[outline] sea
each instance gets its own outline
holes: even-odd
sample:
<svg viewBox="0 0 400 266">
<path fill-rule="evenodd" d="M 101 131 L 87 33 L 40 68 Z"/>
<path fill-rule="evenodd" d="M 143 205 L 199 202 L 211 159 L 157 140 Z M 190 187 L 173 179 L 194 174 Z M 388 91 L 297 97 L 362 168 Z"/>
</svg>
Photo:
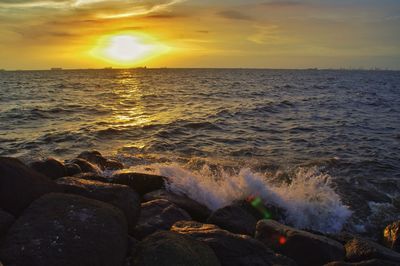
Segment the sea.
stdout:
<svg viewBox="0 0 400 266">
<path fill-rule="evenodd" d="M 184 194 L 215 210 L 240 199 L 259 198 L 266 203 L 277 205 L 286 212 L 285 222 L 295 227 L 329 233 L 344 230 L 377 237 L 386 224 L 400 218 L 400 71 L 334 70 L 208 69 L 104 69 L 96 70 L 9 71 L 0 72 L 0 156 L 18 157 L 26 163 L 43 158 L 52 157 L 62 160 L 70 159 L 87 150 L 97 150 L 108 157 L 120 160 L 131 170 L 156 173 L 170 177 L 168 189 L 176 193 Z"/>
</svg>

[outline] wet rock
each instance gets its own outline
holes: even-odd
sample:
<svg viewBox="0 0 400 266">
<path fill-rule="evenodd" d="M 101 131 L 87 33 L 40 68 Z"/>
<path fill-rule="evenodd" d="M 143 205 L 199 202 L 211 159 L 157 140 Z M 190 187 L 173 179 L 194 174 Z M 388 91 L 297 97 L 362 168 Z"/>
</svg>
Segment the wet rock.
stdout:
<svg viewBox="0 0 400 266">
<path fill-rule="evenodd" d="M 231 205 L 237 206 L 242 208 L 253 215 L 253 216 L 257 218 L 257 220 L 264 219 L 271 219 L 275 220 L 280 221 L 285 219 L 285 210 L 279 207 L 272 204 L 265 204 L 260 197 L 249 197 L 248 199 L 244 200 L 238 200 L 234 201 Z"/>
<path fill-rule="evenodd" d="M 74 176 L 75 177 L 81 179 L 96 181 L 107 183 L 110 183 L 110 179 L 106 177 L 102 176 L 98 174 L 92 173 L 81 173 Z"/>
<path fill-rule="evenodd" d="M 48 158 L 48 159 L 41 161 L 37 161 L 30 164 L 30 167 L 36 171 L 44 175 L 53 180 L 62 177 L 67 176 L 67 172 L 66 168 L 63 163 L 53 158 Z"/>
<path fill-rule="evenodd" d="M 67 162 L 71 163 L 76 164 L 80 167 L 82 172 L 85 173 L 89 173 L 100 174 L 101 171 L 100 170 L 97 166 L 85 160 L 80 158 L 77 158 Z"/>
<path fill-rule="evenodd" d="M 65 266 L 69 265 L 80 266 L 93 265 L 91 266 L 123 265 L 127 249 L 127 227 L 125 219 L 121 211 L 109 204 L 75 195 L 52 193 L 43 196 L 31 204 L 12 226 L 0 247 L 0 257 L 6 265 L 31 266 Z"/>
<path fill-rule="evenodd" d="M 171 231 L 190 236 L 206 244 L 212 248 L 222 265 L 226 266 L 249 265 L 296 265 L 296 263 L 289 258 L 276 254 L 259 241 L 248 236 L 244 235 L 234 234 L 220 228 L 215 225 L 209 224 L 204 224 L 192 221 L 180 221 L 171 226 Z"/>
<path fill-rule="evenodd" d="M 135 230 L 134 236 L 139 239 L 141 239 L 148 235 L 149 235 L 158 230 L 168 230 L 176 222 L 182 220 L 190 220 L 191 218 L 189 214 L 185 211 L 174 204 L 166 200 L 160 199 L 159 200 L 155 200 L 144 203 L 142 203 L 141 208 L 141 212 L 140 217 Z"/>
<path fill-rule="evenodd" d="M 323 236 L 312 234 L 308 232 L 289 227 L 272 220 L 261 220 L 257 223 L 256 230 L 256 238 L 277 252 L 293 259 L 300 265 L 310 266 L 313 265 L 322 265 L 329 262 L 343 260 L 345 256 L 345 251 L 343 245 L 336 241 Z"/>
<path fill-rule="evenodd" d="M 124 165 L 121 163 L 117 161 L 113 160 L 107 160 L 105 164 L 105 169 L 108 170 L 120 170 L 124 168 Z"/>
<path fill-rule="evenodd" d="M 156 265 L 173 266 L 179 265 L 182 266 L 216 266 L 220 265 L 219 261 L 211 248 L 203 243 L 187 236 L 168 231 L 159 231 L 151 235 L 150 235 L 140 242 L 133 260 L 132 265 L 143 266 L 152 266 Z"/>
<path fill-rule="evenodd" d="M 384 243 L 387 247 L 392 249 L 398 252 L 400 252 L 400 221 L 396 221 L 389 225 L 384 229 L 383 240 Z"/>
<path fill-rule="evenodd" d="M 128 224 L 129 232 L 133 232 L 140 215 L 140 207 L 141 202 L 140 197 L 137 193 L 127 186 L 116 184 L 112 184 L 89 180 L 81 179 L 73 177 L 64 177 L 56 181 L 63 189 L 65 193 L 77 194 L 89 198 L 94 199 L 108 203 L 120 209 L 125 215 Z"/>
<path fill-rule="evenodd" d="M 400 265 L 400 254 L 392 250 L 378 244 L 369 240 L 360 238 L 354 238 L 345 244 L 346 254 L 346 260 L 353 262 L 358 262 L 367 260 L 372 259 L 379 259 L 391 261 L 396 262 Z"/>
<path fill-rule="evenodd" d="M 371 260 L 370 260 L 354 263 L 340 261 L 328 263 L 323 266 L 398 266 L 399 264 L 392 262 L 383 260 L 373 259 Z"/>
<path fill-rule="evenodd" d="M 161 176 L 147 174 L 139 173 L 121 173 L 113 176 L 112 177 L 110 182 L 126 185 L 130 187 L 136 191 L 142 196 L 147 193 L 164 188 L 164 183 L 166 180 L 166 178 Z"/>
<path fill-rule="evenodd" d="M 66 163 L 65 166 L 67 172 L 67 176 L 72 176 L 82 173 L 82 171 L 79 165 L 74 163 Z"/>
<path fill-rule="evenodd" d="M 143 198 L 144 201 L 149 201 L 157 199 L 164 199 L 169 201 L 188 212 L 190 216 L 194 219 L 198 221 L 204 221 L 210 216 L 211 212 L 208 208 L 201 204 L 183 195 L 178 195 L 168 191 L 160 189 L 160 190 L 153 191 L 144 195 Z"/>
<path fill-rule="evenodd" d="M 109 160 L 101 155 L 101 153 L 97 151 L 85 151 L 78 155 L 78 157 L 98 166 L 101 170 L 119 170 L 124 168 L 123 164 L 113 160 Z"/>
<path fill-rule="evenodd" d="M 23 164 L 22 162 L 17 159 L 4 157 L 0 157 L 0 208 L 9 213 L 17 217 L 32 201 L 47 193 L 60 191 L 57 185 L 46 177 Z"/>
<path fill-rule="evenodd" d="M 13 223 L 14 223 L 15 219 L 12 215 L 0 209 L 0 238 L 4 235 L 5 235 L 8 230 Z"/>
<path fill-rule="evenodd" d="M 207 221 L 207 223 L 216 225 L 220 227 L 233 233 L 242 234 L 253 236 L 255 232 L 255 228 L 257 223 L 257 219 L 251 214 L 243 208 L 237 205 L 230 205 L 217 210 L 213 212 Z"/>
</svg>

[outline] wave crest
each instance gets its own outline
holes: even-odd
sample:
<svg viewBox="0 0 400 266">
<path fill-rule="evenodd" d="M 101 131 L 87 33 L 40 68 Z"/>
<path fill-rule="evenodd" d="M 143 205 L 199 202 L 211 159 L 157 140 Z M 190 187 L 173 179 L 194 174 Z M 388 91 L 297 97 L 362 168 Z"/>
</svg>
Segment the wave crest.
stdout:
<svg viewBox="0 0 400 266">
<path fill-rule="evenodd" d="M 321 172 L 316 167 L 308 168 L 300 168 L 292 174 L 289 182 L 275 182 L 273 178 L 269 178 L 264 174 L 256 173 L 247 168 L 243 168 L 237 173 L 233 174 L 222 169 L 213 169 L 206 165 L 202 169 L 195 171 L 188 170 L 177 164 L 164 165 L 158 164 L 146 166 L 146 170 L 152 169 L 154 173 L 165 176 L 171 180 L 166 189 L 178 194 L 184 194 L 214 210 L 229 205 L 232 201 L 253 196 L 260 197 L 266 203 L 275 205 L 284 209 L 286 213 L 286 218 L 284 222 L 298 228 L 314 230 L 329 233 L 339 232 L 351 214 L 349 208 L 343 204 L 339 196 L 332 187 L 331 177 Z"/>
</svg>

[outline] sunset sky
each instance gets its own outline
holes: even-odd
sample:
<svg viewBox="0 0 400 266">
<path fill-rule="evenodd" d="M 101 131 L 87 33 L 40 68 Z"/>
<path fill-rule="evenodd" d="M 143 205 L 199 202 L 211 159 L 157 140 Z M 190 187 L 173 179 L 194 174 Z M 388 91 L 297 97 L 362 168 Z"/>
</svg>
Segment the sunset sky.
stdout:
<svg viewBox="0 0 400 266">
<path fill-rule="evenodd" d="M 289 1 L 245 0 L 151 0 L 147 1 L 130 0 L 0 0 L 0 69 L 46 69 L 52 67 L 74 68 L 121 67 L 147 66 L 152 67 L 245 67 L 268 68 L 306 68 L 310 67 L 331 68 L 369 68 L 374 67 L 400 69 L 400 0 L 326 0 L 322 1 L 308 0 Z"/>
</svg>

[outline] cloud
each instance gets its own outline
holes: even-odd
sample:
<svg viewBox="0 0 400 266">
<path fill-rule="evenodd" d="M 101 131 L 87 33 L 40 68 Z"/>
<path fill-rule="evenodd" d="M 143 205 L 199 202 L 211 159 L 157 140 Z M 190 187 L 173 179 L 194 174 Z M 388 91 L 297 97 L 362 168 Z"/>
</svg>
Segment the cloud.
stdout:
<svg viewBox="0 0 400 266">
<path fill-rule="evenodd" d="M 221 11 L 217 13 L 220 16 L 227 19 L 238 20 L 253 20 L 253 18 L 245 14 L 238 11 L 232 10 L 224 10 L 226 11 Z"/>
<path fill-rule="evenodd" d="M 146 1 L 138 0 L 29 0 L 0 0 L 0 9 L 21 9 L 26 10 L 33 9 L 57 9 L 65 11 L 78 12 L 86 12 L 100 18 L 117 18 L 134 16 L 139 15 L 143 15 L 162 10 L 168 8 L 169 6 L 185 1 L 183 0 L 150 0 Z"/>
</svg>

